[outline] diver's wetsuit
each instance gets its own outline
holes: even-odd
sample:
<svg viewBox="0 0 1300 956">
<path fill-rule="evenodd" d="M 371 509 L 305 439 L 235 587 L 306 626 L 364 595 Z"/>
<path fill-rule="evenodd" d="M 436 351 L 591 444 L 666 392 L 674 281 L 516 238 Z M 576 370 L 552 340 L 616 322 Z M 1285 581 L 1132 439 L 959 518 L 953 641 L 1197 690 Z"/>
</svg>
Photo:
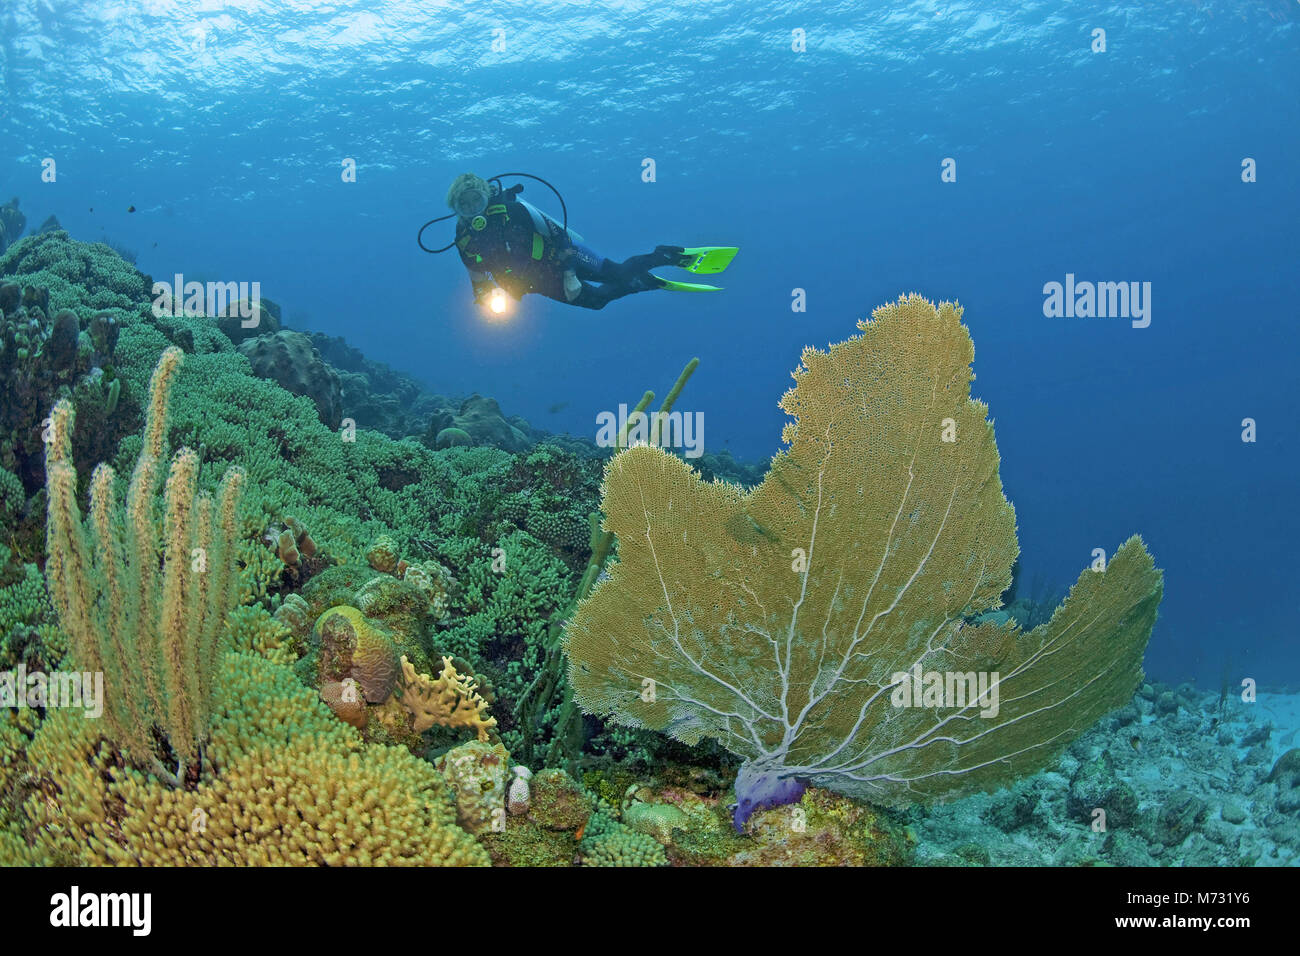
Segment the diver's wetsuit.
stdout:
<svg viewBox="0 0 1300 956">
<path fill-rule="evenodd" d="M 515 199 L 522 188 L 520 184 L 494 196 L 484 213 L 484 228 L 475 231 L 467 220 L 458 219 L 455 244 L 471 278 L 475 301 L 482 302 L 496 283 L 517 299 L 530 292 L 580 307 L 599 310 L 609 302 L 633 293 L 662 287 L 648 269 L 676 263 L 683 249 L 675 246 L 660 246 L 652 253 L 634 256 L 617 264 L 574 240 L 564 227 L 544 214 L 531 209 Z M 563 276 L 570 267 L 583 285 L 577 297 L 571 301 L 565 295 Z"/>
</svg>

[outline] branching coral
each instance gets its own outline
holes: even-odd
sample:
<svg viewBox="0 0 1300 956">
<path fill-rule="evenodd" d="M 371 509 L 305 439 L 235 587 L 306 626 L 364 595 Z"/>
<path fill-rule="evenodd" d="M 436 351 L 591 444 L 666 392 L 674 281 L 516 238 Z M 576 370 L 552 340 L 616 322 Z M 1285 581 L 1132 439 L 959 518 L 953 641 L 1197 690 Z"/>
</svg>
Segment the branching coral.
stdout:
<svg viewBox="0 0 1300 956">
<path fill-rule="evenodd" d="M 725 483 L 704 483 L 683 462 L 653 447 L 632 447 L 607 468 L 604 491 L 605 527 L 619 538 L 619 561 L 579 610 L 565 633 L 576 696 L 585 709 L 628 725 L 662 730 L 689 744 L 709 735 L 746 760 L 737 783 L 737 825 L 755 808 L 797 797 L 803 780 L 886 804 L 945 798 L 996 786 L 1041 767 L 1103 714 L 1127 701 L 1142 678 L 1141 661 L 1162 593 L 1161 577 L 1139 538 L 1124 543 L 1103 571 L 1086 570 L 1050 622 L 1026 634 L 1013 624 L 967 624 L 967 619 L 998 605 L 1017 553 L 1014 512 L 1002 492 L 992 425 L 985 405 L 969 397 L 973 348 L 956 306 L 910 297 L 876 311 L 857 336 L 824 352 L 808 348 L 781 407 L 793 417 L 767 478 L 750 493 Z M 916 676 L 936 673 L 944 680 L 984 674 L 991 697 L 903 699 Z"/>
<path fill-rule="evenodd" d="M 249 654 L 228 654 L 223 661 L 209 748 L 215 773 L 192 789 L 173 790 L 123 765 L 98 734 L 98 726 L 67 710 L 50 713 L 26 752 L 26 767 L 32 792 L 23 802 L 21 817 L 0 834 L 0 863 L 99 865 L 485 865 L 487 854 L 456 823 L 456 812 L 444 780 L 432 766 L 399 748 L 363 744 L 359 734 L 333 717 L 288 671 Z"/>
<path fill-rule="evenodd" d="M 399 696 L 400 703 L 415 717 L 414 730 L 419 733 L 436 725 L 451 727 L 467 727 L 475 730 L 479 741 L 487 741 L 490 730 L 496 726 L 496 719 L 487 715 L 488 705 L 477 693 L 478 685 L 472 677 L 462 677 L 456 670 L 450 657 L 443 657 L 443 669 L 437 679 L 417 673 L 406 657 L 402 655 L 401 664 L 404 685 Z"/>
</svg>

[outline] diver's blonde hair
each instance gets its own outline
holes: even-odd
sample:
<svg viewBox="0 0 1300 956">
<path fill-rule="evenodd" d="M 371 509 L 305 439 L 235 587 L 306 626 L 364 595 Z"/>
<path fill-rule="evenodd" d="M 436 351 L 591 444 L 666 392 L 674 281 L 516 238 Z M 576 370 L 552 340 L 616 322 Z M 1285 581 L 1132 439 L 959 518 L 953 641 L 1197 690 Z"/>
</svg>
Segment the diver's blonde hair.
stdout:
<svg viewBox="0 0 1300 956">
<path fill-rule="evenodd" d="M 467 172 L 457 177 L 453 182 L 447 194 L 446 201 L 447 207 L 458 212 L 455 201 L 463 191 L 472 188 L 481 192 L 484 197 L 491 197 L 491 190 L 487 182 L 475 174 Z"/>
</svg>

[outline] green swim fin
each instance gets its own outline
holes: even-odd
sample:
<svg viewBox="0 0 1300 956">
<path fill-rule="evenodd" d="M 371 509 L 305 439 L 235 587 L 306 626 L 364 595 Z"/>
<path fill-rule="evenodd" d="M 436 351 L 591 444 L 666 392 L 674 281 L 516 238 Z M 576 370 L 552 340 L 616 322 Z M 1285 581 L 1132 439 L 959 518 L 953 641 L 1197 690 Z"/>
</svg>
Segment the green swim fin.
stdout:
<svg viewBox="0 0 1300 956">
<path fill-rule="evenodd" d="M 695 247 L 685 249 L 676 265 L 694 274 L 715 274 L 725 270 L 738 252 L 738 247 Z"/>
<path fill-rule="evenodd" d="M 721 287 L 703 284 L 681 282 L 665 279 L 658 276 L 653 276 L 658 280 L 660 288 L 668 290 L 679 291 L 699 292 L 714 291 L 724 291 Z"/>
</svg>

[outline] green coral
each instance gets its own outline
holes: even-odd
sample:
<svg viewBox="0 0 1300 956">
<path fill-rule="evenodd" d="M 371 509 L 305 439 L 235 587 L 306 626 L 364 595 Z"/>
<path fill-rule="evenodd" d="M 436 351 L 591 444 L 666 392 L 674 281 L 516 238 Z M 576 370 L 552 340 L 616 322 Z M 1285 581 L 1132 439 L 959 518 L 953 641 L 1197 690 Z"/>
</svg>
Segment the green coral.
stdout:
<svg viewBox="0 0 1300 956">
<path fill-rule="evenodd" d="M 291 630 L 278 620 L 262 605 L 255 605 L 236 608 L 226 617 L 231 649 L 257 654 L 273 662 L 284 665 L 291 665 L 300 655 L 301 648 L 295 647 Z"/>
<path fill-rule="evenodd" d="M 562 596 L 571 591 L 575 574 L 547 547 L 522 531 L 513 531 L 491 546 L 462 538 L 448 562 L 460 569 L 461 596 L 453 605 L 448 627 L 433 634 L 436 650 L 466 658 L 490 678 L 501 699 L 517 701 L 535 677 L 544 657 L 548 626 L 561 607 Z M 519 741 L 518 731 L 505 713 L 501 713 L 501 733 L 507 747 L 513 751 Z M 552 715 L 544 715 L 537 729 L 544 733 L 555 723 Z"/>
<path fill-rule="evenodd" d="M 47 669 L 57 668 L 67 651 L 66 637 L 59 629 L 43 576 L 35 564 L 18 562 L 7 548 L 0 546 L 0 669 L 11 669 L 21 661 Z"/>
<path fill-rule="evenodd" d="M 0 275 L 22 278 L 23 283 L 49 290 L 50 310 L 71 309 L 84 319 L 91 317 L 84 310 L 120 310 L 133 314 L 149 297 L 150 290 L 142 274 L 110 247 L 101 243 L 83 243 L 70 240 L 66 232 L 52 231 L 28 236 L 10 246 L 0 260 Z"/>
<path fill-rule="evenodd" d="M 665 866 L 668 862 L 662 845 L 651 836 L 636 831 L 601 812 L 596 812 L 588 821 L 579 849 L 584 865 L 591 866 L 633 867 L 638 866 Z"/>
<path fill-rule="evenodd" d="M 26 490 L 16 475 L 6 469 L 0 468 L 0 526 L 8 529 L 13 527 L 25 509 L 26 501 Z"/>
</svg>

